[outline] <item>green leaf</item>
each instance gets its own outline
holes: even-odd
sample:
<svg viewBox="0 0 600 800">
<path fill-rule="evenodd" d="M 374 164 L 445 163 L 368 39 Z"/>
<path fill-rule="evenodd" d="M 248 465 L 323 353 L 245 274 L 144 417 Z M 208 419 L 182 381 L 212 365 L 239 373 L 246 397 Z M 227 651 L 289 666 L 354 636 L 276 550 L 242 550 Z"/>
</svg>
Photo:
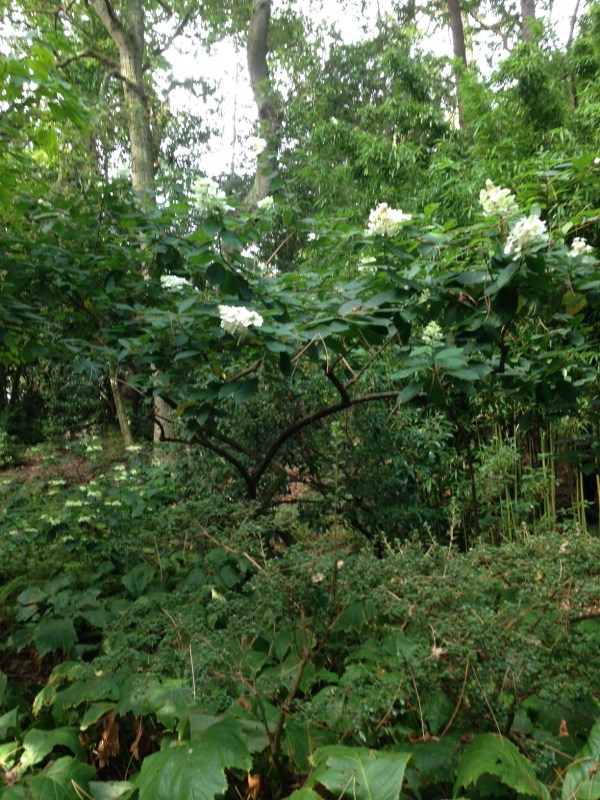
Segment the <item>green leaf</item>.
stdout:
<svg viewBox="0 0 600 800">
<path fill-rule="evenodd" d="M 598 720 L 592 728 L 585 745 L 577 754 L 572 764 L 567 771 L 564 778 L 561 796 L 561 800 L 600 800 L 600 772 L 597 768 L 600 760 L 600 720 Z"/>
<path fill-rule="evenodd" d="M 222 794 L 228 788 L 224 769 L 233 768 L 248 770 L 252 765 L 251 756 L 233 721 L 224 720 L 208 728 L 193 742 L 159 752 L 145 758 L 140 772 L 136 779 L 140 800 L 212 800 L 218 794 Z"/>
<path fill-rule="evenodd" d="M 550 800 L 550 794 L 544 785 L 538 780 L 530 763 L 510 740 L 497 734 L 489 734 L 477 735 L 458 764 L 453 797 L 457 797 L 460 789 L 476 783 L 482 775 L 494 775 L 505 785 L 521 794 Z"/>
<path fill-rule="evenodd" d="M 376 751 L 365 748 L 356 748 L 340 745 L 333 745 L 318 749 L 313 755 L 312 760 L 316 768 L 307 781 L 307 789 L 320 784 L 340 798 L 345 797 L 354 800 L 398 800 L 403 783 L 406 766 L 410 758 L 409 753 L 395 753 Z"/>
<path fill-rule="evenodd" d="M 2 703 L 7 685 L 8 680 L 6 674 L 0 671 L 0 703 Z"/>
<path fill-rule="evenodd" d="M 23 742 L 23 752 L 21 756 L 21 766 L 27 768 L 37 765 L 47 757 L 56 746 L 68 747 L 76 757 L 83 758 L 84 752 L 79 740 L 79 731 L 75 728 L 64 727 L 51 730 L 32 729 L 26 733 Z"/>
<path fill-rule="evenodd" d="M 18 707 L 16 707 L 0 716 L 0 739 L 5 739 L 7 736 L 9 731 L 17 727 L 17 717 Z"/>
<path fill-rule="evenodd" d="M 86 791 L 90 780 L 95 774 L 92 767 L 73 758 L 63 757 L 49 764 L 43 771 L 28 779 L 27 784 L 32 800 L 75 800 L 83 795 L 77 792 L 74 787 Z"/>
<path fill-rule="evenodd" d="M 33 628 L 32 639 L 40 656 L 42 657 L 48 653 L 60 650 L 67 654 L 77 641 L 77 636 L 72 620 L 45 620 L 39 623 Z"/>
<path fill-rule="evenodd" d="M 94 781 L 89 783 L 89 791 L 93 800 L 117 800 L 117 798 L 124 798 L 130 796 L 135 788 L 134 784 L 128 781 L 116 781 L 96 782 Z"/>
</svg>

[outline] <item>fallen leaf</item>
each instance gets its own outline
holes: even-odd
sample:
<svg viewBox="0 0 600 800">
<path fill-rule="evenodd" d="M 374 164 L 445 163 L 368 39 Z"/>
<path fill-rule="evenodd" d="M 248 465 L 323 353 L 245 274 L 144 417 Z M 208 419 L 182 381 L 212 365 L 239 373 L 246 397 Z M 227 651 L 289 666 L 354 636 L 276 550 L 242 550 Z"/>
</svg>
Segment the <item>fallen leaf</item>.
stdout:
<svg viewBox="0 0 600 800">
<path fill-rule="evenodd" d="M 248 786 L 246 790 L 246 796 L 247 800 L 257 800 L 258 795 L 260 790 L 260 775 L 254 775 L 248 772 L 247 776 Z"/>
<path fill-rule="evenodd" d="M 97 747 L 99 768 L 104 768 L 109 762 L 110 758 L 117 756 L 120 750 L 119 741 L 119 721 L 116 711 L 111 711 L 103 718 L 104 729 Z"/>
<path fill-rule="evenodd" d="M 141 719 L 136 719 L 136 737 L 130 748 L 130 751 L 133 757 L 138 761 L 140 761 L 139 745 L 143 735 L 144 731 Z"/>
<path fill-rule="evenodd" d="M 569 737 L 569 733 L 566 721 L 565 719 L 561 719 L 560 725 L 559 736 L 560 737 Z"/>
</svg>

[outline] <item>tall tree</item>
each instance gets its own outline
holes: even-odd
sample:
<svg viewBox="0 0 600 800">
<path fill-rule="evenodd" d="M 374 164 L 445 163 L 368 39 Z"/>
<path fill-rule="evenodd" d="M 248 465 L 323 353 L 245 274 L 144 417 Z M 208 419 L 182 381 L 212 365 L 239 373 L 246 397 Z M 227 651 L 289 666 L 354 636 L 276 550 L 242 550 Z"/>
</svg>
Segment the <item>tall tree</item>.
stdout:
<svg viewBox="0 0 600 800">
<path fill-rule="evenodd" d="M 144 63 L 146 44 L 145 17 L 142 0 L 128 0 L 123 13 L 119 14 L 112 0 L 88 0 L 117 48 L 119 59 L 119 78 L 123 86 L 130 152 L 132 186 L 144 204 L 155 205 L 155 163 L 150 110 L 144 78 Z M 157 441 L 169 434 L 171 415 L 168 407 L 158 395 L 154 402 L 155 428 L 153 438 Z M 121 429 L 126 442 L 133 441 L 128 423 L 123 419 L 124 411 L 116 370 L 112 369 L 110 378 Z"/>
<path fill-rule="evenodd" d="M 252 11 L 247 40 L 247 59 L 250 81 L 258 113 L 259 131 L 266 143 L 264 150 L 258 155 L 256 172 L 252 186 L 246 198 L 246 205 L 253 206 L 269 195 L 271 183 L 271 174 L 276 164 L 276 153 L 279 146 L 281 122 L 279 113 L 276 93 L 271 81 L 267 59 L 269 30 L 271 15 L 271 0 L 253 0 Z"/>
<path fill-rule="evenodd" d="M 462 66 L 455 66 L 456 92 L 456 97 L 459 127 L 462 129 L 465 125 L 463 106 L 461 98 L 461 75 L 462 71 L 467 65 L 467 56 L 465 34 L 463 24 L 463 10 L 461 6 L 460 0 L 446 0 L 446 5 L 452 37 L 454 58 L 458 61 L 462 62 Z"/>
<path fill-rule="evenodd" d="M 536 13 L 536 5 L 535 0 L 521 0 L 521 15 L 522 35 L 523 41 L 531 41 L 532 35 L 532 23 L 535 19 Z"/>
</svg>

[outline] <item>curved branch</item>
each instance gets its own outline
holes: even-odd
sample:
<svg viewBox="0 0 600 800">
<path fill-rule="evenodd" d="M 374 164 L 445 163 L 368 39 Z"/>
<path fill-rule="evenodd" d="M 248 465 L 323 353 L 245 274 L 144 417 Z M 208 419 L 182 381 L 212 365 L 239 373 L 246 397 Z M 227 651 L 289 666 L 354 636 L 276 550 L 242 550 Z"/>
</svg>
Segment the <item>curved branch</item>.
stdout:
<svg viewBox="0 0 600 800">
<path fill-rule="evenodd" d="M 294 436 L 304 429 L 329 416 L 356 405 L 384 400 L 395 399 L 398 395 L 398 391 L 385 391 L 351 398 L 332 404 L 309 414 L 297 421 L 276 438 L 263 458 L 254 471 L 250 475 L 256 489 L 261 478 L 285 443 Z"/>
<path fill-rule="evenodd" d="M 112 70 L 118 70 L 118 66 L 117 62 L 102 54 L 92 50 L 86 50 L 77 53 L 71 57 L 55 63 L 58 68 L 63 68 L 77 60 L 84 58 L 91 58 L 99 61 L 110 68 Z"/>
</svg>

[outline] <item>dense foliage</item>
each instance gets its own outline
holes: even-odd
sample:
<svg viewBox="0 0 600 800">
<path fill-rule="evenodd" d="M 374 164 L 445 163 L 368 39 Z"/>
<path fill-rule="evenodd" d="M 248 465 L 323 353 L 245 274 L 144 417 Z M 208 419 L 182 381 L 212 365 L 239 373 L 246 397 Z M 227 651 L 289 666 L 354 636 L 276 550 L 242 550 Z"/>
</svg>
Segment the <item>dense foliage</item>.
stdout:
<svg viewBox="0 0 600 800">
<path fill-rule="evenodd" d="M 344 42 L 289 6 L 274 20 L 269 102 L 276 111 L 259 132 L 257 169 L 266 168 L 271 195 L 249 202 L 249 175 L 207 176 L 186 173 L 206 135 L 160 106 L 169 18 L 179 34 L 197 10 L 194 34 L 203 43 L 241 34 L 260 2 L 241 4 L 229 15 L 218 3 L 178 4 L 105 1 L 119 25 L 143 19 L 149 55 L 136 90 L 114 63 L 120 28 L 101 27 L 103 4 L 42 10 L 27 2 L 2 12 L 14 27 L 3 50 L 0 98 L 0 342 L 0 623 L 0 798 L 185 799 L 190 798 L 481 798 L 485 797 L 598 798 L 600 747 L 598 516 L 600 499 L 598 369 L 600 297 L 600 146 L 597 135 L 599 5 L 589 2 L 567 46 L 556 43 L 542 19 L 526 25 L 510 4 L 462 3 L 468 36 L 475 37 L 486 9 L 506 32 L 509 55 L 491 57 L 489 71 L 428 54 L 419 13 L 437 13 L 431 4 L 403 3 L 354 43 Z M 133 107 L 147 111 L 156 159 L 152 197 L 110 167 L 135 149 Z M 116 433 L 119 425 L 139 443 L 125 447 Z"/>
</svg>

